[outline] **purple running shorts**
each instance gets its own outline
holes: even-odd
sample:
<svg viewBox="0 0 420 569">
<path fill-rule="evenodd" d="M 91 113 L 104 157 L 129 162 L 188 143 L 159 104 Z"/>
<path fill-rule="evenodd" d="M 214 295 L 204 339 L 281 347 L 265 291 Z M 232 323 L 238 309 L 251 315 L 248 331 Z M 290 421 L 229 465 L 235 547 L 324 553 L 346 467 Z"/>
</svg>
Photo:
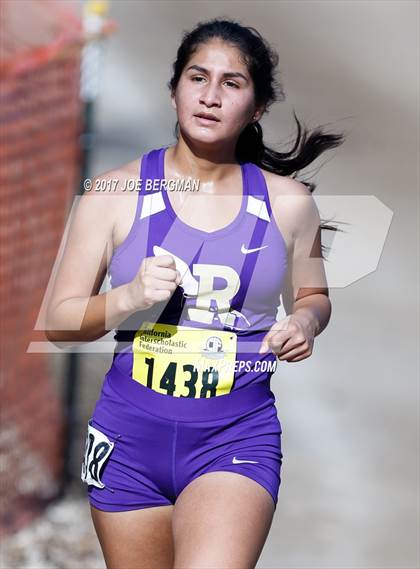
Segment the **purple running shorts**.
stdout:
<svg viewBox="0 0 420 569">
<path fill-rule="evenodd" d="M 205 399 L 176 398 L 159 393 L 135 381 L 113 365 L 106 375 L 94 412 L 88 423 L 86 442 L 81 478 L 87 485 L 88 498 L 92 506 L 105 511 L 125 511 L 174 504 L 178 496 L 189 483 L 202 474 L 215 471 L 231 471 L 253 479 L 268 491 L 277 507 L 282 459 L 281 444 L 281 426 L 275 405 L 275 397 L 266 381 L 224 395 Z"/>
</svg>

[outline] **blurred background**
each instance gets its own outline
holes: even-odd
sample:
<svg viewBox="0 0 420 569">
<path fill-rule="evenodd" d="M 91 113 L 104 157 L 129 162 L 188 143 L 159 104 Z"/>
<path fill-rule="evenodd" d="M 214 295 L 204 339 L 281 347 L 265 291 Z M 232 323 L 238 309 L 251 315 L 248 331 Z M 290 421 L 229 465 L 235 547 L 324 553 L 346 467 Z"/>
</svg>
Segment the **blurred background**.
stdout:
<svg viewBox="0 0 420 569">
<path fill-rule="evenodd" d="M 374 196 L 394 213 L 377 263 L 369 273 L 346 286 L 330 286 L 333 313 L 328 327 L 315 341 L 313 356 L 297 364 L 282 362 L 271 382 L 283 431 L 283 467 L 279 503 L 267 543 L 258 563 L 258 569 L 419 568 L 419 403 L 418 312 L 419 70 L 419 3 L 414 1 L 297 1 L 226 2 L 152 1 L 2 0 L 0 17 L 1 79 L 1 275 L 1 505 L 2 568 L 105 568 L 90 517 L 85 485 L 79 480 L 86 428 L 112 358 L 112 353 L 65 353 L 48 347 L 36 322 L 74 198 L 80 193 L 81 181 L 132 160 L 151 149 L 175 142 L 173 131 L 176 120 L 166 85 L 182 34 L 203 20 L 225 16 L 256 28 L 280 54 L 279 70 L 287 100 L 274 105 L 262 121 L 266 144 L 285 149 L 295 139 L 293 109 L 308 128 L 327 125 L 330 132 L 346 132 L 346 143 L 318 161 L 316 197 L 327 196 Z M 356 248 L 344 264 L 356 267 L 359 253 Z M 338 220 L 349 220 L 349 210 L 335 209 Z M 357 240 L 357 219 L 352 218 L 352 230 Z"/>
</svg>

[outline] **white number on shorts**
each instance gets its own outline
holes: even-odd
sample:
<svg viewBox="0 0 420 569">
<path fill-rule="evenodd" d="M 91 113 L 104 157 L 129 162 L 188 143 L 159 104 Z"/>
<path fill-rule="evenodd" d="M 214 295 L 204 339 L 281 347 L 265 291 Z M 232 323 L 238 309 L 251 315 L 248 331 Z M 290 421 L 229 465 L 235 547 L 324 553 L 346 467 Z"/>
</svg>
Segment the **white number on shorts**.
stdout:
<svg viewBox="0 0 420 569">
<path fill-rule="evenodd" d="M 99 488 L 104 488 L 105 486 L 100 479 L 101 471 L 105 462 L 113 450 L 115 444 L 109 440 L 107 436 L 94 427 L 88 421 L 88 429 L 85 446 L 84 460 L 83 460 L 81 472 L 81 480 L 89 485 L 93 485 Z"/>
</svg>

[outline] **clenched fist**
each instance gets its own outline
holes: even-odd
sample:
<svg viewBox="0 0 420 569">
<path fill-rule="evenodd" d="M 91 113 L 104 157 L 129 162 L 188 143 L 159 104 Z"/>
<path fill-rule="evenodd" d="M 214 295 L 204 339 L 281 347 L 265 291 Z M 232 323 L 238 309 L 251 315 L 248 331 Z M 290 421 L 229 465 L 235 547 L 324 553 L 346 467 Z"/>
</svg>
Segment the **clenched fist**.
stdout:
<svg viewBox="0 0 420 569">
<path fill-rule="evenodd" d="M 181 281 L 181 277 L 180 273 L 176 268 L 175 261 L 171 255 L 160 255 L 158 256 L 148 257 L 144 258 L 136 275 L 132 281 L 127 285 L 127 302 L 131 310 L 141 310 L 148 309 L 156 303 L 164 301 L 169 299 Z"/>
</svg>

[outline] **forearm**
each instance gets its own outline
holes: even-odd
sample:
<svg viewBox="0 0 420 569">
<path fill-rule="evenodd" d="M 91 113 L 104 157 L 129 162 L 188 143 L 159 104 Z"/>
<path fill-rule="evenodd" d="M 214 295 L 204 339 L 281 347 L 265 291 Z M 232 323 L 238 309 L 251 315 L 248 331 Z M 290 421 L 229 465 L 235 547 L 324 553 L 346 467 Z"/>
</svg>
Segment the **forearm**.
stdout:
<svg viewBox="0 0 420 569">
<path fill-rule="evenodd" d="M 311 294 L 294 302 L 293 306 L 292 313 L 302 318 L 305 324 L 309 325 L 314 332 L 314 336 L 319 335 L 324 330 L 328 323 L 330 318 L 332 309 L 330 299 L 324 294 Z"/>
<path fill-rule="evenodd" d="M 66 347 L 79 342 L 90 342 L 102 337 L 135 312 L 127 306 L 127 295 L 126 284 L 104 293 L 90 297 L 72 298 L 63 301 L 48 314 L 46 335 L 49 340 L 61 347 Z"/>
</svg>

